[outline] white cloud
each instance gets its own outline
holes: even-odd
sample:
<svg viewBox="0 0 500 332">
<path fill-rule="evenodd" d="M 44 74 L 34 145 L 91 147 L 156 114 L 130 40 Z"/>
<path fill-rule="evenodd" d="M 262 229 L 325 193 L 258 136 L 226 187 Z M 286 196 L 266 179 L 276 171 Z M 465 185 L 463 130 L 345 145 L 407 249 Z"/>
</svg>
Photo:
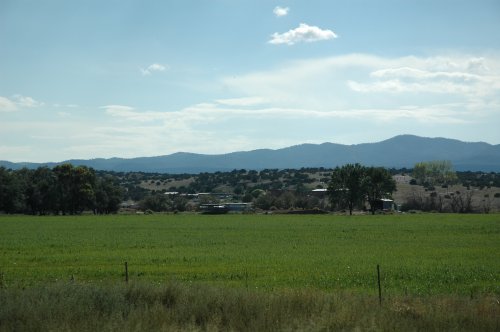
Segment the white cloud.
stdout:
<svg viewBox="0 0 500 332">
<path fill-rule="evenodd" d="M 241 107 L 250 106 L 255 106 L 264 104 L 267 101 L 263 98 L 259 97 L 243 97 L 241 98 L 219 99 L 216 102 L 223 105 L 234 106 L 243 106 Z"/>
<path fill-rule="evenodd" d="M 129 106 L 119 105 L 108 105 L 106 106 L 102 106 L 101 109 L 105 109 L 106 114 L 116 117 L 123 118 L 129 120 L 140 122 L 146 122 L 158 120 L 161 120 L 165 118 L 165 113 L 146 111 L 142 111 L 142 112 L 135 110 L 135 108 Z"/>
<path fill-rule="evenodd" d="M 58 108 L 77 108 L 80 106 L 76 104 L 62 104 L 56 103 L 52 105 L 53 107 Z"/>
<path fill-rule="evenodd" d="M 269 41 L 270 44 L 282 44 L 293 45 L 300 42 L 313 42 L 332 39 L 339 37 L 331 30 L 323 30 L 316 26 L 310 26 L 306 24 L 302 23 L 298 27 L 282 34 L 274 33 Z"/>
<path fill-rule="evenodd" d="M 418 58 L 394 59 L 382 66 L 382 68 L 371 71 L 370 78 L 363 81 L 355 80 L 348 80 L 348 86 L 354 91 L 368 93 L 412 93 L 445 94 L 463 95 L 464 97 L 471 98 L 475 96 L 491 96 L 500 94 L 500 72 L 490 69 L 485 63 L 489 61 L 493 69 L 499 65 L 495 61 L 482 58 L 452 57 L 440 57 Z"/>
<path fill-rule="evenodd" d="M 9 112 L 16 111 L 17 109 L 17 107 L 15 103 L 9 99 L 5 97 L 0 96 L 0 112 Z"/>
<path fill-rule="evenodd" d="M 447 81 L 441 81 L 420 83 L 410 82 L 405 82 L 398 79 L 392 79 L 390 80 L 379 81 L 371 83 L 360 83 L 353 81 L 348 81 L 348 86 L 354 91 L 367 93 L 371 92 L 386 93 L 420 93 L 439 94 L 437 93 L 446 94 L 463 94 L 470 93 L 475 90 L 475 88 L 465 84 L 459 84 Z"/>
<path fill-rule="evenodd" d="M 405 133 L 434 137 L 441 136 L 473 141 L 500 142 L 497 126 L 500 118 L 500 57 L 457 55 L 421 57 L 411 56 L 391 58 L 364 54 L 346 55 L 286 62 L 270 70 L 249 73 L 239 76 L 228 76 L 212 83 L 224 88 L 224 98 L 207 99 L 203 102 L 172 111 L 142 109 L 139 105 L 127 106 L 119 103 L 102 106 L 92 118 L 83 118 L 76 110 L 68 118 L 64 112 L 56 118 L 40 120 L 40 116 L 22 120 L 4 113 L 0 122 L 0 141 L 6 142 L 16 135 L 23 138 L 21 145 L 28 145 L 38 160 L 45 161 L 49 155 L 52 160 L 116 156 L 127 157 L 170 154 L 179 151 L 206 153 L 220 153 L 261 148 L 278 148 L 306 142 L 319 143 L 328 141 L 349 144 L 374 141 Z M 0 97 L 0 108 L 21 108 L 15 101 Z M 17 149 L 12 149 L 3 158 L 20 159 Z M 45 136 L 51 144 L 43 143 L 39 138 Z M 25 112 L 40 113 L 33 108 Z M 49 133 L 58 133 L 52 138 Z M 61 110 L 55 109 L 54 116 Z M 96 111 L 89 109 L 84 113 Z"/>
<path fill-rule="evenodd" d="M 148 76 L 152 74 L 154 72 L 162 72 L 168 69 L 168 67 L 164 65 L 156 63 L 150 65 L 146 68 L 140 68 L 140 70 L 143 76 Z"/>
<path fill-rule="evenodd" d="M 114 114 L 126 113 L 134 110 L 134 108 L 129 106 L 119 105 L 105 105 L 107 106 L 102 106 L 101 109 L 105 109 L 107 113 Z"/>
<path fill-rule="evenodd" d="M 288 15 L 289 9 L 289 7 L 284 7 L 276 6 L 273 11 L 276 17 L 282 17 Z"/>
<path fill-rule="evenodd" d="M 500 61 L 495 57 L 483 58 L 480 70 L 470 68 L 471 59 L 476 57 L 460 55 L 442 57 L 407 57 L 389 58 L 358 54 L 288 62 L 270 71 L 256 72 L 237 77 L 228 77 L 223 80 L 224 85 L 243 96 L 258 96 L 281 105 L 299 105 L 303 108 L 334 109 L 351 107 L 362 108 L 377 106 L 383 108 L 392 108 L 409 103 L 448 103 L 453 102 L 468 103 L 479 98 L 484 100 L 499 99 L 500 89 Z M 390 93 L 392 98 L 380 97 L 383 93 Z M 358 93 L 365 93 L 361 97 Z"/>
<path fill-rule="evenodd" d="M 455 72 L 433 71 L 422 70 L 417 68 L 405 67 L 400 68 L 389 68 L 385 69 L 377 70 L 371 73 L 372 77 L 382 78 L 389 77 L 389 78 L 393 77 L 415 79 L 448 79 L 471 80 L 476 80 L 480 79 L 480 76 L 475 74 L 464 72 Z"/>
<path fill-rule="evenodd" d="M 44 103 L 36 100 L 31 97 L 25 96 L 18 94 L 12 96 L 12 99 L 0 96 L 0 112 L 10 112 L 19 110 L 19 108 L 32 108 L 41 107 L 45 105 Z"/>
<path fill-rule="evenodd" d="M 17 94 L 13 96 L 13 99 L 17 102 L 15 103 L 21 107 L 31 108 L 44 106 L 44 103 L 42 102 L 37 101 L 31 97 L 23 96 L 19 94 Z"/>
</svg>

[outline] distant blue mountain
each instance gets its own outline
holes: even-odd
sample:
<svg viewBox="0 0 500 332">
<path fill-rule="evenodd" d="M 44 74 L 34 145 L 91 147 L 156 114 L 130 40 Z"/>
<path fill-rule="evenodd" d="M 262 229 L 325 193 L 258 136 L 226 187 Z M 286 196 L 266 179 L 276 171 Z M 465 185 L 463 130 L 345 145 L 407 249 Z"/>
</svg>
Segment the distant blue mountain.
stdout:
<svg viewBox="0 0 500 332">
<path fill-rule="evenodd" d="M 181 152 L 163 156 L 134 158 L 128 159 L 119 158 L 82 160 L 69 160 L 57 163 L 13 163 L 6 161 L 0 161 L 0 166 L 13 169 L 18 169 L 23 167 L 34 168 L 41 166 L 53 166 L 64 163 L 89 166 L 97 170 L 154 172 L 165 173 L 193 173 L 223 171 L 229 171 L 236 169 L 258 170 L 263 169 L 296 169 L 304 167 L 321 167 L 330 168 L 348 163 L 360 163 L 367 166 L 381 166 L 391 168 L 412 168 L 416 162 L 436 160 L 450 160 L 458 171 L 491 171 L 500 172 L 500 145 L 493 145 L 481 142 L 470 143 L 452 139 L 440 138 L 429 138 L 410 135 L 401 135 L 381 142 L 352 145 L 344 145 L 331 143 L 315 144 L 303 144 L 275 150 L 264 149 L 215 155 L 198 154 Z"/>
</svg>

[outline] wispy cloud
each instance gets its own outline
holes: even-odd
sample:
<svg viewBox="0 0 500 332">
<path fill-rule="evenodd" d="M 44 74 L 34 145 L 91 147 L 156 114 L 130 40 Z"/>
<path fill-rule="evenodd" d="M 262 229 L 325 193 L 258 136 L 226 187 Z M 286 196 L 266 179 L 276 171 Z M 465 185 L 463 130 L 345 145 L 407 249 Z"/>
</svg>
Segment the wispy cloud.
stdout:
<svg viewBox="0 0 500 332">
<path fill-rule="evenodd" d="M 324 30 L 316 26 L 312 26 L 302 23 L 296 28 L 288 31 L 284 33 L 273 33 L 269 42 L 271 44 L 282 44 L 293 45 L 297 43 L 304 42 L 313 42 L 333 39 L 339 37 L 331 30 L 326 29 Z"/>
<path fill-rule="evenodd" d="M 19 105 L 21 107 L 25 107 L 29 108 L 38 107 L 44 106 L 44 103 L 36 100 L 31 97 L 25 96 L 18 94 L 17 94 L 13 96 L 13 98 L 18 106 Z"/>
<path fill-rule="evenodd" d="M 8 98 L 0 96 L 0 112 L 10 112 L 18 110 L 16 105 L 13 101 Z"/>
<path fill-rule="evenodd" d="M 11 99 L 4 97 L 0 96 L 0 112 L 9 112 L 16 111 L 22 108 L 32 108 L 41 107 L 45 105 L 43 102 L 38 101 L 31 97 L 24 96 L 19 94 L 15 94 L 17 95 L 13 95 Z"/>
<path fill-rule="evenodd" d="M 134 121 L 145 122 L 157 120 L 163 118 L 162 114 L 158 112 L 150 112 L 146 111 L 140 112 L 129 106 L 119 105 L 108 105 L 106 106 L 102 106 L 101 109 L 104 109 L 107 114 L 112 116 Z"/>
<path fill-rule="evenodd" d="M 466 55 L 386 57 L 362 54 L 347 55 L 290 61 L 268 70 L 221 78 L 211 83 L 224 87 L 224 98 L 207 99 L 202 102 L 174 110 L 144 109 L 139 106 L 116 103 L 102 106 L 92 119 L 82 118 L 76 110 L 69 118 L 55 110 L 56 120 L 45 118 L 41 123 L 39 115 L 20 122 L 15 113 L 3 113 L 0 123 L 0 142 L 13 135 L 24 135 L 28 131 L 33 139 L 28 144 L 41 161 L 51 151 L 58 150 L 60 160 L 78 157 L 117 156 L 127 157 L 165 154 L 181 151 L 205 153 L 219 153 L 264 148 L 278 148 L 306 142 L 319 143 L 328 141 L 351 144 L 385 139 L 397 134 L 412 133 L 417 135 L 455 137 L 472 141 L 483 140 L 497 142 L 496 127 L 500 120 L 500 59 L 496 56 L 480 58 Z M 13 110 L 21 108 L 12 97 L 0 98 L 0 108 Z M 50 146 L 39 142 L 39 137 L 53 132 L 66 139 L 52 139 Z M 39 114 L 38 109 L 27 108 L 22 111 Z M 3 158 L 16 155 L 14 149 Z"/>
<path fill-rule="evenodd" d="M 284 7 L 276 6 L 273 11 L 276 17 L 282 17 L 288 15 L 289 9 L 290 11 L 289 7 Z"/>
<path fill-rule="evenodd" d="M 373 70 L 369 73 L 370 78 L 363 81 L 355 80 L 348 80 L 348 86 L 354 91 L 368 93 L 416 93 L 460 95 L 464 97 L 491 96 L 500 94 L 500 73 L 488 67 L 484 58 L 451 57 L 441 57 L 395 59 L 387 63 L 382 68 Z M 499 64 L 493 63 L 489 62 L 495 69 Z"/>
<path fill-rule="evenodd" d="M 261 97 L 244 97 L 240 98 L 220 99 L 219 98 L 216 102 L 223 105 L 234 106 L 243 106 L 241 107 L 250 106 L 257 106 L 266 103 L 265 99 Z"/>
<path fill-rule="evenodd" d="M 155 72 L 162 72 L 168 69 L 168 66 L 163 65 L 161 64 L 155 63 L 150 65 L 146 68 L 140 68 L 140 70 L 143 76 L 148 76 Z"/>
</svg>

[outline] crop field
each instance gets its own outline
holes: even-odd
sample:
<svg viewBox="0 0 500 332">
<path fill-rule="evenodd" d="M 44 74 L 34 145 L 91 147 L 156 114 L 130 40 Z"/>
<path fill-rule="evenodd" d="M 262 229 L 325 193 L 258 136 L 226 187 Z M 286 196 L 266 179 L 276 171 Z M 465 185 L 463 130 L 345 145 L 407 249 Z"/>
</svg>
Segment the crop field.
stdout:
<svg viewBox="0 0 500 332">
<path fill-rule="evenodd" d="M 376 265 L 380 264 L 383 293 L 398 295 L 420 295 L 452 294 L 472 296 L 476 294 L 500 294 L 500 215 L 472 215 L 438 214 L 361 216 L 255 215 L 179 215 L 137 215 L 54 217 L 1 216 L 0 221 L 0 282 L 5 287 L 32 286 L 49 282 L 73 280 L 96 283 L 119 283 L 125 280 L 124 262 L 128 262 L 128 276 L 131 281 L 165 282 L 170 280 L 268 291 L 288 289 L 340 290 L 374 295 L 377 291 Z"/>
</svg>

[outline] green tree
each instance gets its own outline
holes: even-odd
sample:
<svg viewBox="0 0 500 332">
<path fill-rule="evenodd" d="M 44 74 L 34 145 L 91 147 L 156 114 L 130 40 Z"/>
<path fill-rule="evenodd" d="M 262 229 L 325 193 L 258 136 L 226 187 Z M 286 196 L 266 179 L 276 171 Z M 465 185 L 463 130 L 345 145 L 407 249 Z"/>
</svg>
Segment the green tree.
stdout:
<svg viewBox="0 0 500 332">
<path fill-rule="evenodd" d="M 348 208 L 351 216 L 354 207 L 363 205 L 365 198 L 365 184 L 366 168 L 357 163 L 355 164 L 347 164 L 341 167 L 336 167 L 333 171 L 328 189 L 332 205 L 332 206 L 340 208 Z"/>
<path fill-rule="evenodd" d="M 29 203 L 32 213 L 43 215 L 57 210 L 57 179 L 53 171 L 47 167 L 39 167 L 32 173 L 31 180 L 32 187 L 31 194 L 29 198 Z"/>
<path fill-rule="evenodd" d="M 259 195 L 254 201 L 254 206 L 257 208 L 264 210 L 269 210 L 272 206 L 276 205 L 276 199 L 273 195 L 266 193 Z"/>
<path fill-rule="evenodd" d="M 396 184 L 389 171 L 384 168 L 378 167 L 370 167 L 366 168 L 363 186 L 366 194 L 366 197 L 370 205 L 370 209 L 373 215 L 375 212 L 375 201 L 384 198 L 390 198 L 392 194 L 396 189 Z"/>
<path fill-rule="evenodd" d="M 185 197 L 179 196 L 177 196 L 172 199 L 172 201 L 171 205 L 173 212 L 177 211 L 181 212 L 186 211 L 188 203 L 188 201 Z"/>
<path fill-rule="evenodd" d="M 68 213 L 73 214 L 81 213 L 84 209 L 93 209 L 95 205 L 95 190 L 94 192 L 96 178 L 94 170 L 85 166 L 81 166 L 75 167 L 70 164 L 64 164 L 54 167 L 53 171 L 57 178 L 58 183 L 57 187 L 58 209 L 64 214 Z"/>
<path fill-rule="evenodd" d="M 423 162 L 420 162 L 415 164 L 413 170 L 412 175 L 416 180 L 418 184 L 422 184 L 426 182 L 427 172 L 427 163 Z"/>
<path fill-rule="evenodd" d="M 94 212 L 99 214 L 103 214 L 116 213 L 123 198 L 123 192 L 121 188 L 114 177 L 107 175 L 102 177 L 97 178 L 96 182 L 95 195 L 95 201 Z"/>
<path fill-rule="evenodd" d="M 0 211 L 4 211 L 6 213 L 13 213 L 18 212 L 22 205 L 22 195 L 21 188 L 16 177 L 15 173 L 3 167 L 0 167 Z"/>
<path fill-rule="evenodd" d="M 24 168 L 14 171 L 15 181 L 19 195 L 16 199 L 16 209 L 18 213 L 32 213 L 31 208 L 31 202 L 33 198 L 34 191 L 33 174 L 34 171 L 24 167 Z"/>
<path fill-rule="evenodd" d="M 416 179 L 418 184 L 424 185 L 426 184 L 434 186 L 435 185 L 449 185 L 455 183 L 458 179 L 455 171 L 451 162 L 446 160 L 435 160 L 437 161 L 420 162 L 415 164 L 412 175 Z"/>
<path fill-rule="evenodd" d="M 151 210 L 156 212 L 160 212 L 167 211 L 171 210 L 171 201 L 166 195 L 159 193 L 160 194 L 156 194 L 150 195 L 144 198 L 139 204 L 140 208 L 145 211 L 147 210 Z"/>
</svg>

